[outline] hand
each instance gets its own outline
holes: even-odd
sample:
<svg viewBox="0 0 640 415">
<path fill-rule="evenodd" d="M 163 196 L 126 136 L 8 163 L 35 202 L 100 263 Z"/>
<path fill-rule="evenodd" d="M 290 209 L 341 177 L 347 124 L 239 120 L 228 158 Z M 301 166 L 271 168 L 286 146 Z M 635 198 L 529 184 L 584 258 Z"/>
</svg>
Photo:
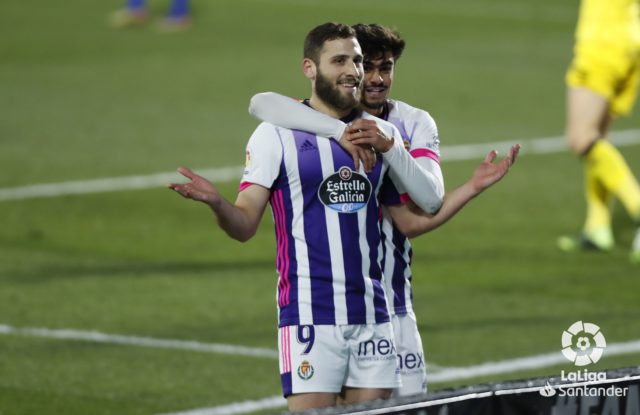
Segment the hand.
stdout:
<svg viewBox="0 0 640 415">
<path fill-rule="evenodd" d="M 359 171 L 359 163 L 362 162 L 364 170 L 368 173 L 372 171 L 376 162 L 376 155 L 371 146 L 359 145 L 354 144 L 346 138 L 348 135 L 346 129 L 342 136 L 338 142 L 352 157 L 355 165 L 355 171 Z"/>
<path fill-rule="evenodd" d="M 510 168 L 515 162 L 520 149 L 520 144 L 516 144 L 511 147 L 508 154 L 503 160 L 496 164 L 493 163 L 497 156 L 497 151 L 493 150 L 489 153 L 483 163 L 477 167 L 471 179 L 472 186 L 479 193 L 497 182 L 507 174 Z"/>
<path fill-rule="evenodd" d="M 222 201 L 222 197 L 217 189 L 206 179 L 194 173 L 189 169 L 185 167 L 181 167 L 176 170 L 184 176 L 191 180 L 190 182 L 182 184 L 170 183 L 168 187 L 182 195 L 183 197 L 197 201 L 203 202 L 213 207 Z"/>
<path fill-rule="evenodd" d="M 359 145 L 371 146 L 376 151 L 384 153 L 391 149 L 393 145 L 393 138 L 387 136 L 374 120 L 362 119 L 358 119 L 346 127 L 344 137 L 354 144 Z"/>
</svg>

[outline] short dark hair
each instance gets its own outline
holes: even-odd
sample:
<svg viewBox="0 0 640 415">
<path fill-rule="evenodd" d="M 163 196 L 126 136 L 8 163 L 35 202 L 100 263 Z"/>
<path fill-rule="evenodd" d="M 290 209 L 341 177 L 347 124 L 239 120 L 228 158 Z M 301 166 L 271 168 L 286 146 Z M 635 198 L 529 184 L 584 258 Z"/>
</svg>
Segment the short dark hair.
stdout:
<svg viewBox="0 0 640 415">
<path fill-rule="evenodd" d="M 314 61 L 317 65 L 319 62 L 319 55 L 325 42 L 337 39 L 357 38 L 356 33 L 351 26 L 339 23 L 329 22 L 320 25 L 312 29 L 307 35 L 304 42 L 303 56 Z"/>
<path fill-rule="evenodd" d="M 363 54 L 368 58 L 376 58 L 390 51 L 396 61 L 400 58 L 405 47 L 405 42 L 396 30 L 377 24 L 363 24 L 359 23 L 352 26 L 356 32 L 357 39 L 362 49 Z"/>
</svg>

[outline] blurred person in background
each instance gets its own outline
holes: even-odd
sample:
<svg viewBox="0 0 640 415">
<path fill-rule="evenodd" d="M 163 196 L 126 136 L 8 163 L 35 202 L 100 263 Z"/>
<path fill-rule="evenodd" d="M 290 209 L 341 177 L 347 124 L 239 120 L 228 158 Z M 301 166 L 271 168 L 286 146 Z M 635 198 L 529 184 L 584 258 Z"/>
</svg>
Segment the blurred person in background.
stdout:
<svg viewBox="0 0 640 415">
<path fill-rule="evenodd" d="M 435 122 L 428 112 L 389 97 L 393 83 L 396 65 L 405 48 L 405 42 L 398 32 L 378 24 L 355 24 L 354 28 L 364 55 L 363 67 L 364 71 L 363 90 L 359 107 L 370 114 L 394 124 L 400 132 L 405 149 L 413 156 L 423 169 L 432 173 L 443 180 L 440 165 L 439 135 Z M 413 307 L 412 274 L 411 270 L 412 248 L 409 240 L 394 223 L 387 209 L 383 209 L 381 226 L 383 257 L 382 263 L 387 300 L 389 304 L 396 344 L 397 359 L 402 385 L 394 390 L 394 396 L 407 396 L 427 392 L 426 361 Z M 433 230 L 446 222 L 474 197 L 504 177 L 517 156 L 520 146 L 513 146 L 504 161 L 494 164 L 497 153 L 493 150 L 478 167 L 468 182 L 450 192 L 445 193 L 443 205 L 437 212 L 421 213 L 420 221 L 415 220 L 412 237 Z M 313 127 L 333 125 L 337 135 L 344 129 L 344 135 L 348 141 L 353 131 L 338 119 L 330 119 L 290 98 L 274 93 L 261 93 L 252 98 L 250 112 L 258 118 L 276 125 L 315 132 Z M 409 204 L 413 210 L 418 209 L 407 197 L 401 197 L 400 203 Z"/>
<path fill-rule="evenodd" d="M 613 118 L 630 114 L 636 99 L 638 83 L 640 76 L 640 21 L 638 0 L 582 0 L 576 34 L 573 60 L 566 74 L 567 92 L 567 117 L 566 134 L 571 150 L 580 157 L 584 168 L 586 208 L 586 219 L 581 234 L 577 237 L 562 236 L 558 240 L 559 247 L 566 252 L 584 249 L 609 252 L 614 246 L 614 238 L 611 226 L 611 201 L 614 196 L 621 202 L 637 227 L 629 256 L 632 262 L 640 263 L 640 186 L 619 150 L 607 138 Z"/>
<path fill-rule="evenodd" d="M 125 7 L 111 14 L 110 19 L 110 23 L 113 27 L 118 28 L 137 26 L 143 25 L 148 21 L 149 15 L 149 11 L 145 0 L 126 0 Z M 166 16 L 158 22 L 157 26 L 159 30 L 169 32 L 178 32 L 188 29 L 191 25 L 191 19 L 189 7 L 189 0 L 171 0 L 170 8 Z"/>
</svg>

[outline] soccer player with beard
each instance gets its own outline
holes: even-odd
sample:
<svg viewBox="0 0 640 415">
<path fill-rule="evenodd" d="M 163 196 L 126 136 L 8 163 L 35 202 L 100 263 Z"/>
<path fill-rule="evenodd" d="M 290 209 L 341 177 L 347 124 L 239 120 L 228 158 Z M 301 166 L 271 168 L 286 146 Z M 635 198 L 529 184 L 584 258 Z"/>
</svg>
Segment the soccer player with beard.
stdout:
<svg viewBox="0 0 640 415">
<path fill-rule="evenodd" d="M 261 123 L 253 133 L 247 146 L 246 169 L 235 204 L 225 200 L 211 183 L 182 166 L 178 171 L 191 180 L 184 184 L 169 184 L 170 188 L 187 198 L 205 203 L 213 212 L 221 228 L 232 238 L 245 242 L 255 234 L 267 203 L 271 203 L 277 241 L 279 357 L 282 386 L 291 412 L 335 405 L 339 396 L 342 402 L 349 403 L 388 397 L 400 383 L 396 363 L 396 353 L 380 265 L 379 199 L 391 185 L 387 178 L 387 171 L 410 172 L 415 162 L 404 149 L 398 130 L 391 124 L 358 110 L 363 74 L 362 55 L 353 27 L 327 22 L 311 30 L 305 39 L 303 69 L 312 86 L 311 96 L 304 107 L 331 120 L 350 122 L 358 131 L 358 139 L 367 141 L 366 148 L 358 148 L 366 154 L 372 148 L 383 156 L 366 173 L 362 165 L 356 168 L 352 153 L 343 149 L 356 146 L 346 141 L 341 144 L 322 135 Z M 392 218 L 405 231 L 411 226 L 400 208 L 393 208 Z M 437 207 L 442 203 L 434 185 L 422 189 Z"/>
<path fill-rule="evenodd" d="M 452 217 L 470 200 L 503 177 L 517 156 L 520 146 L 514 146 L 502 162 L 493 164 L 497 152 L 491 152 L 467 183 L 445 194 L 443 206 L 433 215 L 424 214 L 411 220 L 412 225 L 409 229 L 400 230 L 394 220 L 402 207 L 388 205 L 383 211 L 383 219 L 381 225 L 384 256 L 382 265 L 385 278 L 385 289 L 390 307 L 396 342 L 398 364 L 401 375 L 402 386 L 396 389 L 395 394 L 401 396 L 416 394 L 426 391 L 426 374 L 423 348 L 412 305 L 411 271 L 410 264 L 412 253 L 411 246 L 407 236 L 416 236 L 436 228 Z M 432 117 L 425 111 L 388 97 L 394 78 L 395 65 L 404 50 L 405 42 L 397 32 L 376 24 L 356 24 L 354 28 L 364 54 L 364 87 L 359 106 L 367 112 L 392 123 L 399 129 L 407 151 L 418 161 L 424 172 L 430 172 L 441 178 L 438 130 Z M 291 99 L 272 93 L 266 93 L 253 96 L 250 111 L 253 115 L 278 125 L 315 131 L 321 127 L 329 134 L 333 131 L 333 137 L 342 137 L 341 143 L 345 141 L 360 145 L 370 143 L 354 125 L 347 127 L 338 120 L 327 121 L 322 115 L 308 110 Z M 404 177 L 407 187 L 420 181 L 420 170 L 414 176 Z"/>
</svg>

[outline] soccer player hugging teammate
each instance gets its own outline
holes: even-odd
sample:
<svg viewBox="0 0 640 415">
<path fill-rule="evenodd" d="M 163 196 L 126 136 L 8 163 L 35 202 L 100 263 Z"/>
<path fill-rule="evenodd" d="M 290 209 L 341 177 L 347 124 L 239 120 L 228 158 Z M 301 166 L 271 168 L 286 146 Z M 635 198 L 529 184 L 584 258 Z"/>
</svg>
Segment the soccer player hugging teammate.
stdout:
<svg viewBox="0 0 640 415">
<path fill-rule="evenodd" d="M 318 134 L 308 129 L 289 129 L 265 122 L 260 124 L 249 139 L 245 172 L 235 203 L 226 201 L 213 184 L 185 167 L 177 169 L 190 181 L 182 184 L 173 183 L 168 186 L 186 198 L 205 203 L 213 212 L 220 227 L 232 238 L 245 242 L 255 234 L 266 205 L 270 202 L 274 219 L 277 249 L 278 290 L 278 341 L 282 386 L 291 412 L 335 405 L 339 399 L 347 404 L 388 397 L 400 384 L 396 361 L 396 352 L 381 268 L 380 200 L 396 198 L 392 182 L 387 177 L 390 169 L 407 177 L 421 176 L 419 194 L 409 192 L 410 196 L 430 203 L 422 209 L 434 211 L 441 207 L 443 189 L 440 179 L 431 172 L 425 172 L 405 150 L 397 128 L 383 120 L 362 112 L 358 108 L 363 76 L 363 56 L 353 28 L 344 24 L 326 23 L 311 30 L 305 38 L 303 72 L 311 83 L 311 96 L 302 107 L 331 121 L 350 122 L 358 130 L 351 135 L 363 148 L 346 140 L 339 144 L 327 134 Z M 389 206 L 389 214 L 401 230 L 408 233 L 414 220 L 420 216 L 410 211 L 407 205 Z M 352 154 L 359 154 L 372 163 L 357 166 Z M 381 154 L 384 160 L 372 158 L 372 151 Z"/>
<path fill-rule="evenodd" d="M 383 251 L 381 266 L 384 273 L 384 284 L 393 324 L 395 337 L 398 369 L 401 375 L 402 385 L 394 390 L 394 394 L 400 396 L 426 392 L 426 375 L 424 354 L 421 339 L 412 305 L 411 271 L 410 266 L 412 251 L 408 238 L 422 234 L 436 228 L 452 217 L 469 201 L 485 189 L 498 181 L 505 175 L 517 156 L 519 146 L 512 147 L 506 158 L 497 164 L 492 163 L 497 153 L 493 150 L 476 170 L 469 181 L 445 195 L 443 205 L 439 207 L 420 192 L 435 176 L 437 189 L 445 189 L 439 162 L 440 157 L 438 132 L 434 120 L 427 112 L 402 102 L 388 98 L 394 78 L 396 64 L 404 49 L 405 42 L 396 31 L 376 24 L 358 24 L 353 26 L 364 55 L 364 85 L 359 107 L 370 114 L 393 123 L 400 132 L 406 152 L 416 159 L 419 169 L 403 170 L 391 166 L 390 175 L 398 189 L 408 190 L 412 200 L 399 206 L 411 206 L 411 210 L 416 210 L 414 203 L 424 211 L 420 216 L 411 219 L 411 227 L 401 226 L 396 218 L 407 214 L 394 204 L 384 207 L 381 225 L 381 244 Z M 332 119 L 293 100 L 278 94 L 269 92 L 255 95 L 250 103 L 250 112 L 258 118 L 285 127 L 310 131 L 339 140 L 340 145 L 367 143 L 360 139 L 360 127 L 353 122 L 349 126 L 337 119 Z M 407 197 L 395 199 L 396 203 L 407 202 Z M 357 153 L 347 148 L 357 158 Z M 363 159 L 364 164 L 368 166 L 368 161 Z"/>
</svg>

